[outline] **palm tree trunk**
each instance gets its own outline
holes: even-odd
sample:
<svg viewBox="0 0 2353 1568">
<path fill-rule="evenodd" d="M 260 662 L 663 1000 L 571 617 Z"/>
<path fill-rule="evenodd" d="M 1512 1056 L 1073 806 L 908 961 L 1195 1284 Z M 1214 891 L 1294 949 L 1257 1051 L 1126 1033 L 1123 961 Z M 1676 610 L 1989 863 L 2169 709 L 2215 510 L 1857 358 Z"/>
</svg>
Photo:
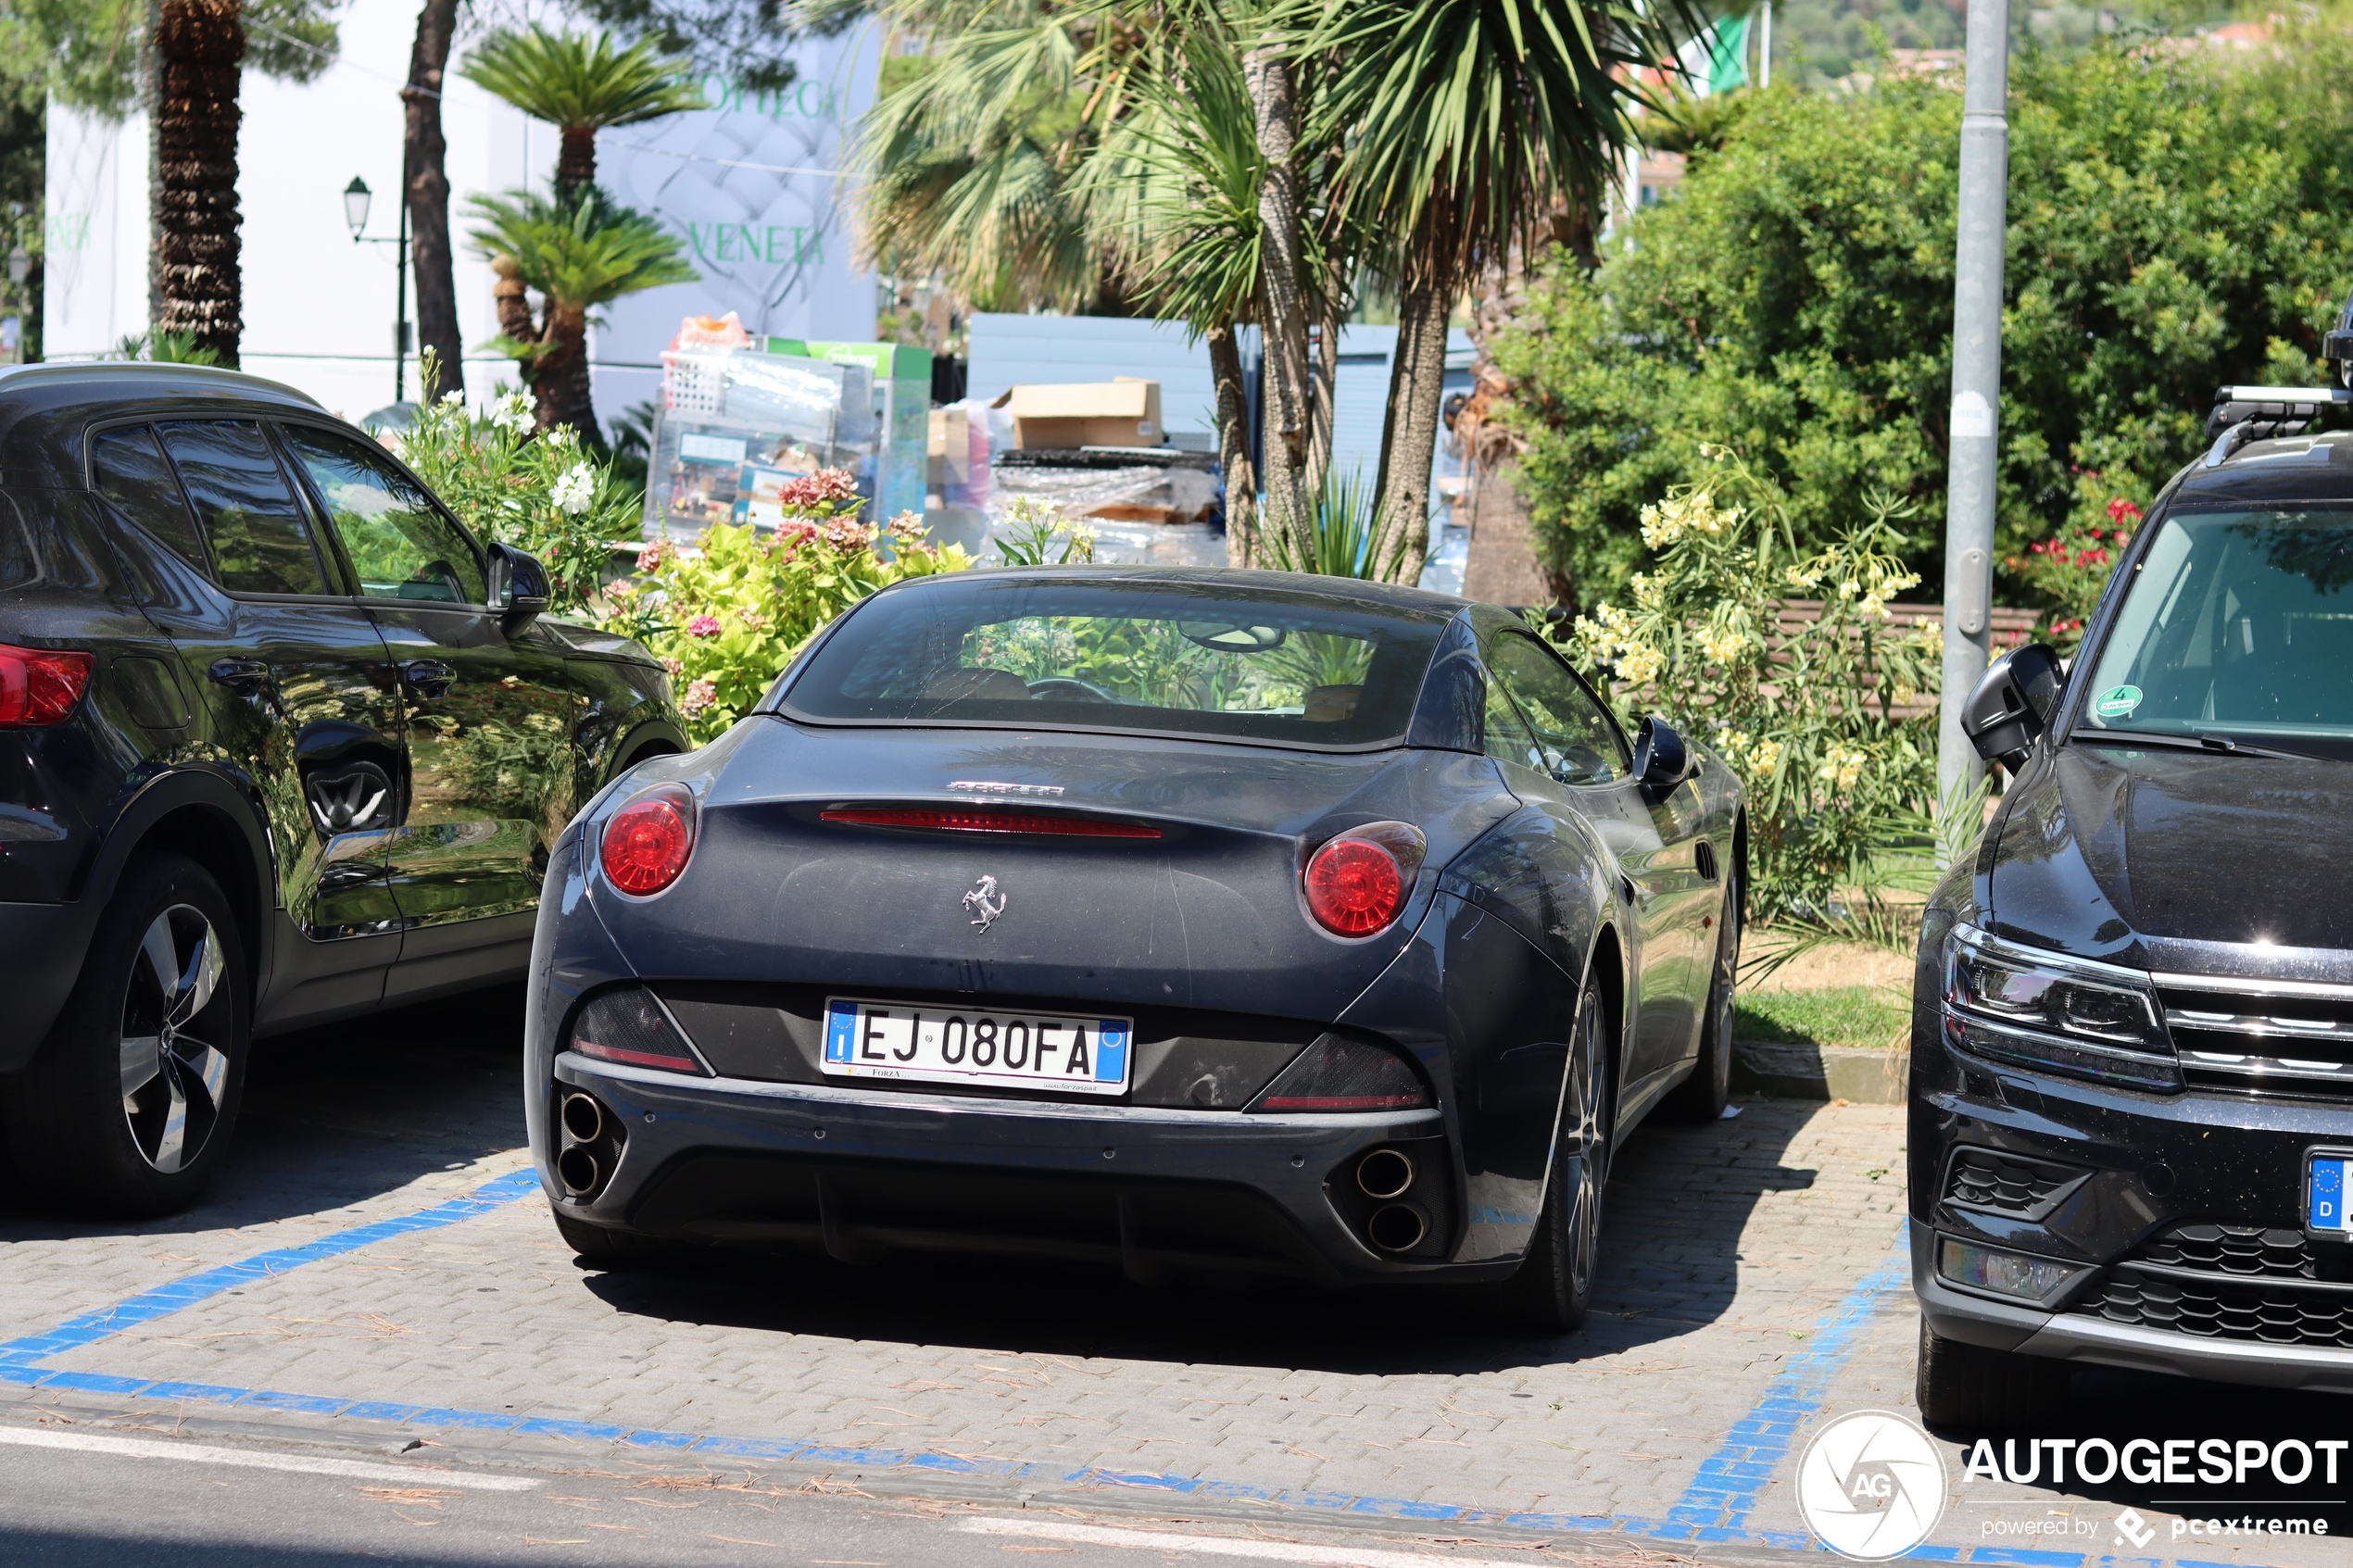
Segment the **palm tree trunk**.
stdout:
<svg viewBox="0 0 2353 1568">
<path fill-rule="evenodd" d="M 1441 416 L 1448 322 L 1454 291 L 1455 270 L 1450 245 L 1453 229 L 1452 203 L 1434 198 L 1425 214 L 1399 304 L 1399 330 L 1384 424 L 1378 495 L 1382 559 L 1395 554 L 1402 563 L 1398 580 L 1410 583 L 1417 581 L 1428 546 L 1430 478 Z"/>
<path fill-rule="evenodd" d="M 555 179 L 558 196 L 568 201 L 594 183 L 596 173 L 595 128 L 567 126 L 560 129 L 559 159 Z"/>
<path fill-rule="evenodd" d="M 1251 456 L 1247 392 L 1239 349 L 1232 325 L 1212 328 L 1205 333 L 1215 395 L 1220 459 L 1226 492 L 1227 552 L 1229 567 L 1257 566 L 1262 553 L 1259 542 L 1255 473 Z"/>
<path fill-rule="evenodd" d="M 585 310 L 579 308 L 560 308 L 551 300 L 547 307 L 546 341 L 552 346 L 537 361 L 536 373 L 531 383 L 535 401 L 535 428 L 543 433 L 559 424 L 570 425 L 588 445 L 601 450 L 605 445 L 596 421 L 585 336 Z"/>
<path fill-rule="evenodd" d="M 1252 49 L 1244 59 L 1245 81 L 1255 110 L 1257 145 L 1266 166 L 1259 197 L 1265 328 L 1261 452 L 1268 523 L 1295 539 L 1301 558 L 1312 558 L 1312 529 L 1301 483 L 1309 439 L 1307 316 L 1302 289 L 1301 208 L 1297 164 L 1298 118 L 1290 65 L 1278 45 Z"/>
<path fill-rule="evenodd" d="M 1317 344 L 1309 385 L 1309 434 L 1302 480 L 1302 492 L 1309 507 L 1316 506 L 1329 470 L 1334 434 L 1336 378 L 1340 324 L 1336 315 L 1327 315 L 1317 321 Z"/>
<path fill-rule="evenodd" d="M 240 77 L 245 38 L 238 0 L 162 0 L 156 36 L 159 70 L 156 142 L 156 333 L 187 333 L 232 368 L 238 364 L 241 328 L 240 212 L 236 187 Z"/>
<path fill-rule="evenodd" d="M 464 391 L 462 339 L 457 311 L 448 208 L 449 190 L 440 106 L 459 0 L 425 0 L 420 12 L 408 84 L 402 90 L 405 111 L 405 195 L 409 210 L 420 345 L 437 356 L 437 384 L 421 389 L 424 399 Z"/>
</svg>

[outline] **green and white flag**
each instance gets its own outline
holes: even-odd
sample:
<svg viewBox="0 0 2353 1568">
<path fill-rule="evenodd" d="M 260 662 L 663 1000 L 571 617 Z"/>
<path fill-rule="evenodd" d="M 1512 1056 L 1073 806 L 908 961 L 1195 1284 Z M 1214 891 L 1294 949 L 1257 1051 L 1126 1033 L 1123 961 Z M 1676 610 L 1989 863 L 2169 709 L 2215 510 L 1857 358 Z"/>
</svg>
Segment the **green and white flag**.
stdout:
<svg viewBox="0 0 2353 1568">
<path fill-rule="evenodd" d="M 1704 97 L 1748 85 L 1751 81 L 1746 60 L 1750 19 L 1746 13 L 1724 17 L 1683 45 L 1677 56 L 1691 91 L 1695 96 Z"/>
</svg>

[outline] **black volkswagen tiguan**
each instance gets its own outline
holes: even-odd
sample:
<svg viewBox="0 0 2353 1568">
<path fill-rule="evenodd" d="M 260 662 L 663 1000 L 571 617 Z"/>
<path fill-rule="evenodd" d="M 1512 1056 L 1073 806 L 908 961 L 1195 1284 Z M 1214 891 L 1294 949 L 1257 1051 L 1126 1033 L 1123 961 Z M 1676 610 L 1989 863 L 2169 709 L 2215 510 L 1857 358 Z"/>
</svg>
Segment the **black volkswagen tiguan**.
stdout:
<svg viewBox="0 0 2353 1568">
<path fill-rule="evenodd" d="M 1918 1400 L 1930 1422 L 1975 1429 L 2032 1425 L 2064 1388 L 2069 1362 L 2093 1362 L 2245 1383 L 2353 1392 L 2353 433 L 2257 440 L 2312 409 L 2262 406 L 2263 389 L 2229 389 L 2216 417 L 2214 447 L 2168 484 L 2121 560 L 2070 669 L 2040 646 L 1998 660 L 1963 710 L 1962 728 L 2015 774 L 1971 860 L 1955 867 L 1931 899 L 1917 963 L 1909 1146 L 1913 1273 L 1922 1312 Z"/>
<path fill-rule="evenodd" d="M 294 390 L 233 372 L 160 364 L 31 366 L 0 373 L 0 1101 L 10 1150 L 26 1184 L 78 1205 L 129 1214 L 166 1211 L 192 1201 L 227 1149 L 253 1036 L 520 977 L 526 965 L 547 848 L 582 802 L 635 760 L 686 746 L 662 668 L 637 645 L 545 618 L 547 575 L 526 553 L 477 542 L 398 460 Z"/>
</svg>

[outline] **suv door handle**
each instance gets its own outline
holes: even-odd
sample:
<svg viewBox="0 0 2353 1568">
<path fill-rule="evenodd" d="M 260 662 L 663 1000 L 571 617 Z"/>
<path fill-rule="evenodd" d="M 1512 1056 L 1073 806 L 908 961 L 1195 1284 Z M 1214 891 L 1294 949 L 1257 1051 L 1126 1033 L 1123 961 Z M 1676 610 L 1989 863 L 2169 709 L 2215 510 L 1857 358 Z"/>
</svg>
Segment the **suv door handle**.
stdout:
<svg viewBox="0 0 2353 1568">
<path fill-rule="evenodd" d="M 271 669 L 264 660 L 238 658 L 223 658 L 213 662 L 208 671 L 210 678 L 220 684 L 234 688 L 246 688 L 266 685 L 271 680 Z"/>
<path fill-rule="evenodd" d="M 409 662 L 401 667 L 404 679 L 424 697 L 436 698 L 444 695 L 454 682 L 455 674 L 449 666 L 438 660 L 424 659 Z"/>
</svg>

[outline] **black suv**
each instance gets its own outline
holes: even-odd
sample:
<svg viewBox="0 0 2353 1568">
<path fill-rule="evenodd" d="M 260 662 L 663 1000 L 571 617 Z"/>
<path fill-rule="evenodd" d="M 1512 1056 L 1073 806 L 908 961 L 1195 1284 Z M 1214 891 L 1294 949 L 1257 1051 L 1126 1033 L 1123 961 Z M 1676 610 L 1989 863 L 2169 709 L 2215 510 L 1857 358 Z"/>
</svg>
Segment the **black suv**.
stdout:
<svg viewBox="0 0 2353 1568">
<path fill-rule="evenodd" d="M 2045 646 L 1998 660 L 1962 711 L 1962 728 L 2016 773 L 1973 857 L 1946 876 L 1929 904 L 1917 971 L 1909 1144 L 1913 1269 L 1922 1316 L 1918 1401 L 1929 1421 L 1972 1428 L 2027 1425 L 2047 1411 L 2073 1361 L 2287 1387 L 2353 1390 L 2353 433 L 2279 438 L 2341 392 L 2228 388 L 2208 453 L 2169 483 L 2122 558 L 2070 670 Z"/>
<path fill-rule="evenodd" d="M 121 1213 L 164 1212 L 194 1199 L 230 1143 L 250 1041 L 257 1035 L 519 977 L 525 969 L 547 847 L 582 801 L 635 761 L 687 746 L 662 668 L 635 643 L 546 619 L 546 574 L 528 554 L 476 542 L 399 461 L 292 389 L 232 372 L 158 364 L 33 366 L 0 372 L 0 949 L 11 998 L 0 1014 L 0 1104 L 14 1160 L 28 1182 L 61 1199 Z"/>
</svg>

